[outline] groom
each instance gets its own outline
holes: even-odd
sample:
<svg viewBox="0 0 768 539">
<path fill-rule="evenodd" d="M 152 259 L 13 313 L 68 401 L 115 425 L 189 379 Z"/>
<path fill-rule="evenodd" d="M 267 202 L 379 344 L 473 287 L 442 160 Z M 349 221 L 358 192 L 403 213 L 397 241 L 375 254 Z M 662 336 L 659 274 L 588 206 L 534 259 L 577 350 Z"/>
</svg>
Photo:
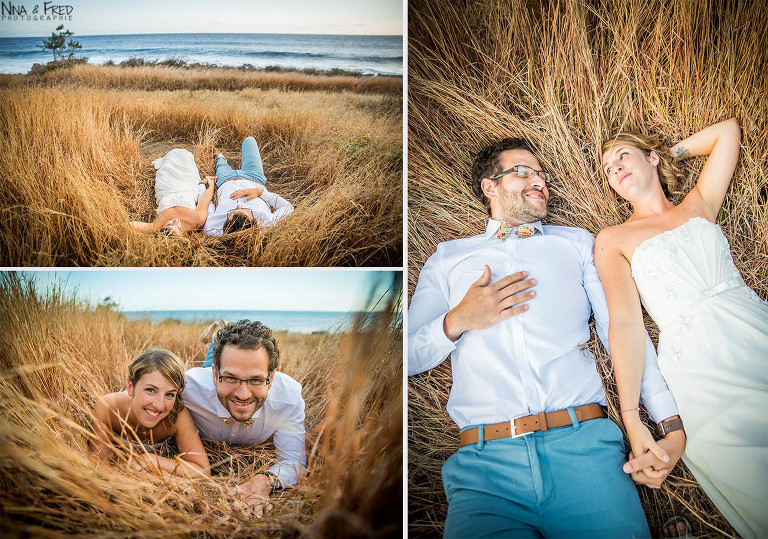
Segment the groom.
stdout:
<svg viewBox="0 0 768 539">
<path fill-rule="evenodd" d="M 664 464 L 649 453 L 626 465 L 626 446 L 619 428 L 604 416 L 605 394 L 589 348 L 589 316 L 594 312 L 598 334 L 607 349 L 608 318 L 606 300 L 593 261 L 594 238 L 584 229 L 540 224 L 547 213 L 549 175 L 541 167 L 528 143 L 520 139 L 505 139 L 479 152 L 472 167 L 473 190 L 488 208 L 491 217 L 483 234 L 441 243 L 423 267 L 409 309 L 409 376 L 434 368 L 450 355 L 453 383 L 447 410 L 461 430 L 459 450 L 443 465 L 442 478 L 449 505 L 445 528 L 445 537 L 651 537 L 633 481 L 656 488 L 681 456 L 686 439 L 677 422 L 677 409 L 658 368 L 652 343 L 646 335 L 646 366 L 643 374 L 641 398 L 651 417 L 669 432 L 660 443 L 671 458 Z"/>
<path fill-rule="evenodd" d="M 266 181 L 259 149 L 254 137 L 248 137 L 242 142 L 241 157 L 241 169 L 233 170 L 221 152 L 214 150 L 219 155 L 215 158 L 216 186 L 218 193 L 218 204 L 209 203 L 208 215 L 203 228 L 203 232 L 210 235 L 220 235 L 245 229 L 255 225 L 270 226 L 293 211 L 294 207 L 282 197 L 267 190 Z M 213 179 L 209 176 L 206 180 Z"/>
<path fill-rule="evenodd" d="M 277 462 L 266 471 L 255 475 L 239 486 L 250 500 L 257 503 L 268 498 L 272 492 L 294 486 L 300 478 L 306 465 L 304 413 L 305 404 L 301 394 L 301 385 L 288 375 L 277 371 L 279 352 L 278 345 L 269 328 L 258 322 L 243 320 L 222 326 L 213 340 L 211 363 L 187 371 L 187 385 L 182 395 L 184 405 L 189 409 L 201 438 L 233 444 L 257 445 L 273 437 Z"/>
</svg>

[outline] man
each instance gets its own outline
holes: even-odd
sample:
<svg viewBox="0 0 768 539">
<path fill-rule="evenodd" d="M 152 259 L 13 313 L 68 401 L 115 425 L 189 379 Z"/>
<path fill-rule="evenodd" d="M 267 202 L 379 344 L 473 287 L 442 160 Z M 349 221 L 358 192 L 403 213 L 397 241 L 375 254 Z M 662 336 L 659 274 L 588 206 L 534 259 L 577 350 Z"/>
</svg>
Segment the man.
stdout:
<svg viewBox="0 0 768 539">
<path fill-rule="evenodd" d="M 594 312 L 598 333 L 606 348 L 608 319 L 605 296 L 592 260 L 594 239 L 586 230 L 540 224 L 547 213 L 548 191 L 545 174 L 526 140 L 506 139 L 479 152 L 472 168 L 473 190 L 486 205 L 491 216 L 484 234 L 442 243 L 424 265 L 409 310 L 409 376 L 437 367 L 450 353 L 453 382 L 447 410 L 462 431 L 459 450 L 444 464 L 442 476 L 449 507 L 445 527 L 445 537 L 649 537 L 649 530 L 632 480 L 624 471 L 626 450 L 621 430 L 602 413 L 607 400 L 589 348 L 589 313 Z M 658 369 L 652 343 L 646 338 L 646 365 L 641 398 L 652 418 L 670 431 L 660 443 L 669 454 L 667 463 L 649 453 L 634 460 L 626 468 L 636 481 L 657 488 L 683 452 L 685 436 L 678 426 L 676 406 Z"/>
<path fill-rule="evenodd" d="M 207 218 L 203 227 L 203 232 L 210 235 L 219 235 L 244 229 L 254 225 L 271 226 L 294 210 L 293 206 L 277 194 L 269 192 L 265 186 L 266 180 L 258 146 L 253 137 L 248 137 L 243 141 L 241 152 L 242 157 L 240 170 L 233 170 L 222 153 L 215 149 L 216 187 L 218 191 L 218 205 L 209 204 Z"/>
<path fill-rule="evenodd" d="M 187 373 L 187 386 L 183 393 L 184 404 L 189 409 L 202 438 L 224 441 L 230 444 L 260 444 L 272 436 L 274 441 L 277 463 L 261 474 L 257 474 L 240 485 L 250 501 L 266 500 L 271 492 L 295 486 L 306 464 L 304 414 L 305 405 L 301 395 L 301 385 L 289 376 L 277 371 L 279 352 L 278 346 L 269 329 L 259 322 L 241 321 L 224 325 L 216 335 L 212 344 L 212 365 L 189 369 Z"/>
</svg>

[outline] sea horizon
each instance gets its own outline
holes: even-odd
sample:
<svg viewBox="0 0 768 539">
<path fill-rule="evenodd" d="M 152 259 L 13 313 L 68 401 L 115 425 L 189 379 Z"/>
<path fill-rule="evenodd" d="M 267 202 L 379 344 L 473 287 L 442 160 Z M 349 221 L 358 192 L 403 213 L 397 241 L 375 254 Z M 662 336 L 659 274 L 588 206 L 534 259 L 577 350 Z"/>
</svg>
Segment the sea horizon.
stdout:
<svg viewBox="0 0 768 539">
<path fill-rule="evenodd" d="M 224 67 L 251 66 L 258 69 L 274 66 L 289 69 L 344 70 L 370 75 L 403 75 L 403 35 L 293 34 L 223 33 L 167 32 L 169 33 L 72 35 L 73 39 L 83 46 L 75 52 L 75 57 L 87 57 L 90 65 L 102 65 L 110 61 L 116 63 L 135 58 L 160 62 L 171 59 L 180 59 L 190 64 L 196 63 Z M 0 37 L 0 72 L 8 74 L 27 73 L 35 63 L 45 64 L 53 59 L 51 52 L 39 47 L 47 36 L 33 37 Z"/>
<path fill-rule="evenodd" d="M 243 319 L 248 319 L 261 322 L 275 331 L 284 331 L 292 333 L 308 334 L 321 332 L 326 333 L 344 332 L 352 329 L 358 317 L 369 315 L 364 311 L 285 311 L 263 310 L 178 309 L 176 310 L 121 310 L 120 312 L 130 320 L 148 319 L 156 323 L 167 321 L 176 321 L 184 323 L 201 323 L 212 322 L 222 318 L 230 322 Z"/>
</svg>

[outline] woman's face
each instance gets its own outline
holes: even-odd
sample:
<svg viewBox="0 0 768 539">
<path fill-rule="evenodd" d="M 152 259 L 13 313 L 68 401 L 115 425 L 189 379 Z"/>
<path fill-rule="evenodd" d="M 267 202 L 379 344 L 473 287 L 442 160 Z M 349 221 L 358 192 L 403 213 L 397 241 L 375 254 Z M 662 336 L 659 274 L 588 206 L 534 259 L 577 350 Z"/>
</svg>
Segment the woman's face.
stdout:
<svg viewBox="0 0 768 539">
<path fill-rule="evenodd" d="M 602 161 L 603 170 L 607 177 L 610 185 L 619 195 L 628 200 L 636 199 L 645 191 L 652 181 L 658 184 L 658 175 L 656 170 L 659 160 L 657 154 L 653 151 L 648 155 L 637 147 L 627 144 L 618 143 L 603 154 Z"/>
<path fill-rule="evenodd" d="M 134 386 L 129 380 L 127 388 L 129 394 L 132 398 L 131 405 L 131 412 L 141 425 L 147 428 L 152 428 L 169 415 L 176 401 L 179 389 L 174 385 L 157 370 L 154 370 L 141 376 Z"/>
</svg>

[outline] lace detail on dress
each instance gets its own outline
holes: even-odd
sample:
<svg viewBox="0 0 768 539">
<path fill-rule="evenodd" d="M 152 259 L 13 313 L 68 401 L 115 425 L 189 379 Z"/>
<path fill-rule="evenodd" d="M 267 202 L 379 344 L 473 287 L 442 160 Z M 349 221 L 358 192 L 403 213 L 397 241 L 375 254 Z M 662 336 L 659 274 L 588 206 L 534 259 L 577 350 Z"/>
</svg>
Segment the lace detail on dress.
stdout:
<svg viewBox="0 0 768 539">
<path fill-rule="evenodd" d="M 725 291 L 744 284 L 733 262 L 727 240 L 717 225 L 699 217 L 694 217 L 679 227 L 661 233 L 642 242 L 636 249 L 632 259 L 632 273 L 645 308 L 660 327 L 674 323 L 684 332 L 690 325 L 690 319 L 681 317 L 684 313 L 692 317 L 695 313 L 695 305 Z"/>
</svg>

